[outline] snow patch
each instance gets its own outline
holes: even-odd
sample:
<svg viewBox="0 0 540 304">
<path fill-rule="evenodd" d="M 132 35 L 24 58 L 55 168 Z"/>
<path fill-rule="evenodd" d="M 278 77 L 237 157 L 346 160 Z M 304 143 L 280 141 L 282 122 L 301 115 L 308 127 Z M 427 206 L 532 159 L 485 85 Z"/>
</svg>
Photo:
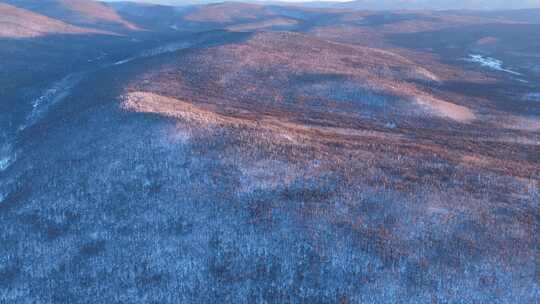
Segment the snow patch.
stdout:
<svg viewBox="0 0 540 304">
<path fill-rule="evenodd" d="M 70 92 L 83 78 L 84 73 L 74 73 L 69 75 L 54 83 L 48 88 L 42 92 L 42 95 L 32 101 L 32 110 L 26 119 L 26 123 L 19 128 L 23 130 L 37 122 L 51 107 L 65 98 Z"/>
<path fill-rule="evenodd" d="M 154 56 L 173 52 L 189 48 L 192 44 L 188 42 L 176 42 L 168 44 L 152 49 L 144 51 L 133 57 L 127 58 L 113 63 L 114 66 L 122 65 L 137 59 L 148 58 Z"/>
<path fill-rule="evenodd" d="M 479 64 L 484 67 L 499 71 L 504 72 L 515 75 L 522 76 L 522 74 L 504 67 L 503 61 L 494 58 L 476 54 L 471 54 L 466 60 L 470 62 L 478 63 Z"/>
<path fill-rule="evenodd" d="M 132 58 L 128 58 L 123 60 L 118 61 L 112 64 L 115 66 L 121 65 L 127 63 L 136 59 L 138 57 L 130 57 Z"/>
<path fill-rule="evenodd" d="M 540 102 L 540 92 L 536 92 L 538 93 L 530 93 L 525 95 L 525 98 L 526 100 Z"/>
<path fill-rule="evenodd" d="M 2 147 L 0 147 L 0 172 L 4 171 L 9 168 L 16 158 L 16 156 L 12 149 L 11 145 L 8 143 L 2 145 Z"/>
<path fill-rule="evenodd" d="M 89 62 L 89 63 L 103 60 L 104 58 L 108 56 L 108 54 L 104 52 L 100 52 L 100 55 L 92 59 L 88 59 L 87 62 Z"/>
<path fill-rule="evenodd" d="M 0 172 L 5 170 L 10 166 L 12 162 L 12 158 L 10 156 L 7 156 L 0 158 Z"/>
<path fill-rule="evenodd" d="M 398 126 L 393 122 L 388 122 L 385 124 L 385 128 L 386 127 L 390 129 L 394 129 Z"/>
</svg>

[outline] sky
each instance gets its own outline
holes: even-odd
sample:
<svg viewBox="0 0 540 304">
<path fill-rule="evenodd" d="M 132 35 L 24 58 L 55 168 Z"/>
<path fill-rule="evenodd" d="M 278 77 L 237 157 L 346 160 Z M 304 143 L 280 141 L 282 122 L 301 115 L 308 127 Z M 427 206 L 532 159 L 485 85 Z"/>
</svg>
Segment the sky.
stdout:
<svg viewBox="0 0 540 304">
<path fill-rule="evenodd" d="M 225 2 L 226 0 L 189 0 L 128 0 L 126 1 L 141 2 L 153 3 L 164 4 L 172 4 L 193 3 L 197 3 L 220 2 Z M 275 2 L 317 2 L 317 0 L 279 0 Z M 349 2 L 353 0 L 320 0 L 323 2 Z M 235 0 L 241 2 L 265 2 L 265 0 L 259 0 L 253 1 L 247 0 L 241 1 L 243 0 Z M 127 0 L 101 0 L 108 2 L 123 1 Z M 269 1 L 273 0 L 266 0 Z"/>
</svg>

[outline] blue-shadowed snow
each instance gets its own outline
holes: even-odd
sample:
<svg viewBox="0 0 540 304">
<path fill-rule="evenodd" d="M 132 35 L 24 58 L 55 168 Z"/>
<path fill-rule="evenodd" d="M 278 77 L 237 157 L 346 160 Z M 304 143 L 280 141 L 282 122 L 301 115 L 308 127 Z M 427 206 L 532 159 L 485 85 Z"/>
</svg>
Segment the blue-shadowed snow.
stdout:
<svg viewBox="0 0 540 304">
<path fill-rule="evenodd" d="M 84 73 L 74 73 L 66 76 L 60 80 L 54 83 L 44 90 L 41 95 L 32 101 L 32 110 L 28 115 L 25 123 L 20 128 L 21 131 L 33 125 L 44 115 L 49 111 L 51 107 L 69 95 L 69 92 L 84 78 Z"/>
<path fill-rule="evenodd" d="M 10 166 L 13 160 L 11 156 L 10 155 L 6 155 L 0 158 L 0 171 L 4 171 L 5 170 Z"/>
<path fill-rule="evenodd" d="M 525 95 L 525 98 L 526 100 L 540 102 L 540 92 L 535 92 L 537 93 L 530 93 Z"/>
<path fill-rule="evenodd" d="M 4 171 L 9 168 L 10 165 L 14 162 L 16 158 L 16 154 L 14 152 L 11 144 L 6 140 L 0 146 L 0 172 Z"/>
</svg>

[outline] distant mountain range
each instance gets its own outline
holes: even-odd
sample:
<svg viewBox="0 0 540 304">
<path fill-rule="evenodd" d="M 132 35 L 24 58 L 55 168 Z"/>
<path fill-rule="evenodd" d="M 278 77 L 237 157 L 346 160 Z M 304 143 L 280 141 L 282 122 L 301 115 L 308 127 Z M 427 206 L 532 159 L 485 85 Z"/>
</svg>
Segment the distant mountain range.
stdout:
<svg viewBox="0 0 540 304">
<path fill-rule="evenodd" d="M 497 0 L 367 0 L 345 1 L 294 1 L 296 0 L 282 1 L 247 0 L 243 2 L 252 2 L 278 4 L 300 4 L 304 6 L 317 7 L 324 7 L 358 9 L 381 10 L 410 9 L 429 9 L 438 10 L 461 9 L 481 9 L 490 10 L 511 9 L 540 8 L 540 0 L 521 0 L 517 1 Z M 136 2 L 143 2 L 167 5 L 192 5 L 225 2 L 217 0 L 136 0 Z M 118 2 L 124 0 L 105 0 L 108 2 Z"/>
<path fill-rule="evenodd" d="M 358 0 L 339 4 L 337 6 L 349 8 L 372 9 L 388 10 L 401 9 L 433 9 L 437 10 L 456 9 L 485 9 L 489 10 L 502 9 L 518 9 L 540 7 L 540 1 L 536 0 L 506 1 L 508 0 L 424 0 Z"/>
</svg>

